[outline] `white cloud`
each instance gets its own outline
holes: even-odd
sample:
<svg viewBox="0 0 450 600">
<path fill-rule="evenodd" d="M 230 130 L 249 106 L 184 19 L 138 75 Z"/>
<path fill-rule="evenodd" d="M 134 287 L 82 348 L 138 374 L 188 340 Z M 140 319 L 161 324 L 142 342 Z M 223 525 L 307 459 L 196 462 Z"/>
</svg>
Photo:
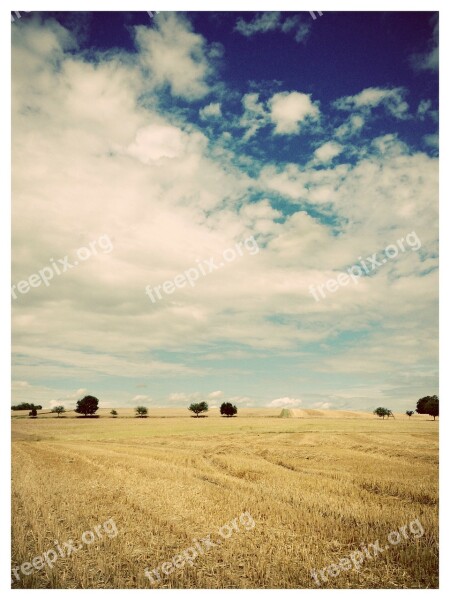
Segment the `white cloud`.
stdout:
<svg viewBox="0 0 450 600">
<path fill-rule="evenodd" d="M 405 119 L 408 115 L 408 104 L 404 101 L 405 89 L 399 87 L 391 89 L 374 87 L 363 89 L 360 93 L 353 96 L 348 96 L 340 98 L 334 102 L 334 106 L 340 110 L 369 112 L 373 109 L 379 106 L 383 106 L 389 114 L 399 119 Z"/>
<path fill-rule="evenodd" d="M 267 407 L 280 408 L 290 408 L 299 407 L 302 403 L 301 399 L 286 397 L 275 399 L 268 403 Z"/>
<path fill-rule="evenodd" d="M 437 134 L 428 134 L 423 137 L 423 140 L 425 143 L 427 145 L 434 148 L 438 148 L 439 146 L 439 135 Z"/>
<path fill-rule="evenodd" d="M 248 93 L 243 96 L 242 101 L 244 112 L 240 120 L 240 125 L 248 130 L 246 131 L 244 136 L 244 140 L 250 139 L 258 130 L 269 122 L 269 116 L 262 102 L 259 101 L 259 94 L 255 93 Z"/>
<path fill-rule="evenodd" d="M 410 58 L 411 66 L 417 71 L 426 71 L 437 72 L 439 68 L 439 19 L 437 15 L 436 17 L 432 17 L 435 21 L 433 29 L 432 40 L 430 41 L 429 48 L 426 52 L 413 54 Z"/>
<path fill-rule="evenodd" d="M 310 405 L 315 409 L 322 409 L 326 410 L 331 408 L 334 405 L 330 402 L 317 402 Z"/>
<path fill-rule="evenodd" d="M 417 110 L 417 116 L 419 120 L 424 121 L 428 116 L 435 122 L 437 122 L 439 116 L 437 110 L 432 110 L 432 101 L 428 99 L 429 100 L 420 100 Z"/>
<path fill-rule="evenodd" d="M 255 16 L 251 21 L 245 21 L 242 17 L 238 18 L 234 30 L 246 37 L 251 37 L 257 34 L 262 34 L 273 31 L 279 31 L 283 33 L 293 33 L 296 42 L 302 42 L 308 37 L 311 27 L 310 22 L 303 22 L 298 15 L 290 16 L 283 20 L 280 12 L 266 12 Z"/>
<path fill-rule="evenodd" d="M 252 20 L 248 22 L 241 18 L 238 19 L 235 26 L 235 30 L 245 36 L 250 37 L 258 33 L 263 33 L 275 30 L 279 28 L 280 20 L 280 12 L 266 12 L 256 16 Z"/>
<path fill-rule="evenodd" d="M 136 395 L 132 398 L 131 402 L 133 403 L 140 402 L 152 402 L 152 398 L 150 396 L 146 395 Z"/>
<path fill-rule="evenodd" d="M 343 151 L 344 147 L 340 144 L 333 141 L 329 141 L 319 147 L 315 150 L 314 155 L 315 160 L 319 163 L 327 163 L 337 156 Z"/>
<path fill-rule="evenodd" d="M 224 394 L 223 393 L 222 391 L 215 391 L 208 394 L 208 398 L 211 399 L 215 399 L 222 398 Z"/>
<path fill-rule="evenodd" d="M 129 146 L 128 150 L 129 154 L 138 158 L 145 163 L 163 158 L 177 158 L 185 151 L 187 144 L 187 137 L 179 128 L 165 124 L 153 124 L 141 129 L 137 131 L 135 141 Z"/>
<path fill-rule="evenodd" d="M 151 82 L 157 86 L 169 86 L 172 95 L 192 101 L 202 98 L 210 91 L 209 79 L 214 71 L 210 59 L 212 50 L 208 48 L 205 38 L 199 34 L 193 32 L 189 21 L 178 13 L 168 12 L 163 12 L 158 17 L 151 28 L 142 26 L 136 27 L 136 43 L 139 50 L 139 56 L 141 63 L 149 72 Z M 213 55 L 217 56 L 217 48 L 213 47 L 212 51 Z"/>
<path fill-rule="evenodd" d="M 341 139 L 346 137 L 355 135 L 360 132 L 363 127 L 365 123 L 364 119 L 361 115 L 355 114 L 350 116 L 347 120 L 335 130 L 334 134 L 337 138 Z"/>
<path fill-rule="evenodd" d="M 79 54 L 63 50 L 70 45 L 70 34 L 53 25 L 29 21 L 26 28 L 13 27 L 13 188 L 13 284 L 39 271 L 53 258 L 63 257 L 105 233 L 113 240 L 114 252 L 98 256 L 16 300 L 13 313 L 14 379 L 34 384 L 15 388 L 20 401 L 34 401 L 44 405 L 74 393 L 38 382 L 78 380 L 80 388 L 96 377 L 99 383 L 121 377 L 133 391 L 137 381 L 164 378 L 186 392 L 171 395 L 169 403 L 182 405 L 207 396 L 190 392 L 192 376 L 211 376 L 211 362 L 197 358 L 200 347 L 208 352 L 237 374 L 249 369 L 247 357 L 260 353 L 289 353 L 310 343 L 321 343 L 320 357 L 329 352 L 330 358 L 318 361 L 316 352 L 307 356 L 312 377 L 322 368 L 352 373 L 352 377 L 375 375 L 368 383 L 375 397 L 381 387 L 375 373 L 383 372 L 383 381 L 394 381 L 399 368 L 415 370 L 414 389 L 425 387 L 419 373 L 431 373 L 436 349 L 437 245 L 437 160 L 411 148 L 392 134 L 362 144 L 353 164 L 333 165 L 290 164 L 255 161 L 231 148 L 226 155 L 193 124 L 186 123 L 171 110 L 155 112 L 162 80 L 170 87 L 171 71 L 154 64 L 158 55 L 143 45 L 135 54 L 98 56 L 95 66 Z M 322 283 L 346 267 L 416 230 L 422 242 L 421 256 L 410 250 L 355 286 L 344 288 L 317 304 L 307 290 L 312 282 Z M 146 284 L 160 285 L 202 260 L 219 254 L 252 234 L 261 242 L 261 252 L 241 259 L 152 305 L 144 292 Z M 297 98 L 273 119 L 272 110 L 255 93 L 244 97 L 248 132 L 270 124 L 292 133 L 319 115 L 316 104 Z M 177 91 L 189 99 L 208 88 L 207 79 L 194 71 Z M 98 395 L 119 406 L 130 402 L 134 392 L 113 390 Z M 171 34 L 170 41 L 184 57 L 188 46 L 199 40 Z M 343 330 L 349 333 L 345 351 L 333 355 L 333 343 Z M 273 196 L 278 196 L 293 209 L 282 215 L 274 207 Z M 243 391 L 236 403 L 259 404 Z M 239 164 L 258 174 L 250 177 Z M 208 389 L 215 390 L 222 384 L 214 381 Z M 364 335 L 364 354 L 361 350 L 361 331 Z M 146 108 L 139 101 L 147 93 Z M 350 391 L 352 399 L 364 393 Z M 314 207 L 309 215 L 304 206 Z M 158 37 L 151 44 L 163 44 Z"/>
<path fill-rule="evenodd" d="M 270 117 L 275 126 L 275 134 L 286 134 L 290 135 L 299 133 L 301 124 L 306 121 L 313 121 L 319 119 L 319 110 L 317 104 L 312 102 L 309 94 L 305 94 L 293 91 L 295 92 L 283 92 L 274 94 L 269 102 L 270 110 Z"/>
<path fill-rule="evenodd" d="M 206 120 L 210 118 L 218 118 L 222 116 L 221 104 L 217 102 L 218 103 L 211 103 L 204 107 L 199 110 L 199 115 L 202 120 Z"/>
</svg>

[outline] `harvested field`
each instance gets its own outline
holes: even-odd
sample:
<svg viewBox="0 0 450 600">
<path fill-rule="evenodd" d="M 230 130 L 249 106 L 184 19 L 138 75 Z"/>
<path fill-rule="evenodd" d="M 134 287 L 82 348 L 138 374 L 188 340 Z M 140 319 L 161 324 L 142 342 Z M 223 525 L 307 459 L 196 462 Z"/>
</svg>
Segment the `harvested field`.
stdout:
<svg viewBox="0 0 450 600">
<path fill-rule="evenodd" d="M 55 546 L 55 541 L 80 540 L 83 533 L 112 518 L 118 532 L 114 537 L 106 535 L 69 556 L 12 581 L 15 588 L 317 588 L 310 571 L 324 569 L 377 540 L 384 547 L 389 534 L 418 519 L 424 531 L 420 537 L 412 535 L 361 565 L 361 569 L 346 570 L 320 584 L 325 588 L 424 588 L 437 586 L 438 423 L 426 418 L 382 421 L 370 415 L 364 418 L 335 418 L 283 419 L 254 414 L 231 419 L 182 417 L 137 419 L 13 418 L 13 566 L 21 565 Z M 151 583 L 143 571 L 157 568 L 210 534 L 212 540 L 221 541 L 188 564 Z M 221 539 L 218 530 L 235 519 L 238 527 L 228 539 Z M 246 529 L 238 518 L 248 512 L 256 525 Z"/>
</svg>

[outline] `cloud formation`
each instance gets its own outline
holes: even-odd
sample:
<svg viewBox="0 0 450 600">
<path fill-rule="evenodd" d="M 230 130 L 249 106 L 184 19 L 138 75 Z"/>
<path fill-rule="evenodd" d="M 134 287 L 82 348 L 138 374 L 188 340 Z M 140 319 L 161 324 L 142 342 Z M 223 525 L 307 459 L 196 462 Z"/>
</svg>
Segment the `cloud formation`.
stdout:
<svg viewBox="0 0 450 600">
<path fill-rule="evenodd" d="M 437 332 L 437 207 L 438 161 L 434 154 L 437 140 L 427 93 L 419 110 L 409 111 L 405 88 L 370 87 L 331 102 L 282 84 L 256 93 L 248 86 L 241 96 L 216 86 L 221 49 L 197 32 L 185 16 L 161 13 L 153 26 L 133 29 L 134 49 L 93 53 L 89 60 L 74 35 L 51 19 L 29 18 L 24 28 L 13 27 L 13 280 L 19 282 L 55 259 L 105 234 L 113 241 L 113 252 L 100 255 L 13 302 L 14 395 L 17 400 L 64 404 L 75 391 L 87 390 L 114 406 L 136 402 L 136 386 L 146 385 L 154 402 L 177 406 L 201 399 L 216 401 L 226 398 L 241 406 L 266 405 L 270 402 L 298 402 L 299 389 L 305 402 L 332 402 L 334 407 L 369 406 L 381 396 L 400 403 L 436 382 Z M 324 302 L 316 303 L 307 290 L 415 230 L 423 243 L 419 253 L 406 253 Z M 145 285 L 157 285 L 243 241 L 253 235 L 262 251 L 247 260 L 237 261 L 154 305 L 145 297 Z M 424 125 L 430 151 L 415 148 L 394 128 L 408 117 Z M 375 110 L 381 113 L 386 132 L 369 128 Z M 288 161 L 283 153 L 289 143 L 294 149 Z"/>
<path fill-rule="evenodd" d="M 235 31 L 249 38 L 257 34 L 261 34 L 278 31 L 285 33 L 293 34 L 294 38 L 296 42 L 304 42 L 307 38 L 310 32 L 311 24 L 303 21 L 298 15 L 291 16 L 283 18 L 280 12 L 265 12 L 257 15 L 248 21 L 240 17 L 237 21 L 235 27 Z"/>
</svg>

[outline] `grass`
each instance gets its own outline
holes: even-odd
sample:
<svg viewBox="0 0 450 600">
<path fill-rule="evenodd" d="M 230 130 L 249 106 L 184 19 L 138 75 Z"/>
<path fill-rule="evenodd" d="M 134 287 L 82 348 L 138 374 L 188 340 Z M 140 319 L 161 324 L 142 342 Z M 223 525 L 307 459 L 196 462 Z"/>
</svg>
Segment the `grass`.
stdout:
<svg viewBox="0 0 450 600">
<path fill-rule="evenodd" d="M 329 578 L 323 588 L 437 588 L 438 423 L 421 416 L 382 421 L 371 416 L 339 418 L 323 416 L 304 418 L 279 418 L 271 412 L 248 409 L 233 419 L 219 418 L 195 419 L 164 408 L 164 414 L 143 419 L 124 418 L 125 410 L 117 409 L 122 418 L 104 418 L 109 408 L 100 419 L 51 418 L 25 419 L 16 416 L 12 419 L 13 449 L 13 565 L 21 565 L 55 546 L 55 541 L 80 540 L 82 533 L 112 518 L 118 529 L 117 537 L 104 536 L 76 553 L 14 581 L 14 588 L 152 588 L 143 570 L 152 570 L 194 544 L 193 538 L 219 539 L 218 529 L 248 510 L 255 522 L 255 528 L 243 528 L 197 558 L 192 566 L 176 569 L 153 587 L 163 588 L 316 588 L 310 569 L 321 570 L 378 539 L 384 548 L 388 534 L 419 517 L 425 533 L 416 539 L 411 536 L 372 560 L 366 560 L 359 571 L 352 569 Z"/>
</svg>

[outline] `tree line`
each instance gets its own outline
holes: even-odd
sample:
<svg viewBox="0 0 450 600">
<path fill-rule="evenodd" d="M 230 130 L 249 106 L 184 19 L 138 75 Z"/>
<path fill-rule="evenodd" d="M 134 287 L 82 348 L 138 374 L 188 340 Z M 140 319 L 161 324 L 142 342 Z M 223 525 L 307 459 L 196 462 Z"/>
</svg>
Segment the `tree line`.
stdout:
<svg viewBox="0 0 450 600">
<path fill-rule="evenodd" d="M 99 406 L 99 401 L 96 397 L 88 395 L 77 401 L 77 405 L 74 411 L 86 417 L 90 417 L 95 416 Z M 203 402 L 197 403 L 192 403 L 187 409 L 194 413 L 197 418 L 204 413 L 208 412 L 209 408 L 207 402 Z M 237 407 L 229 402 L 224 402 L 220 407 L 220 415 L 227 417 L 232 417 L 236 415 L 238 410 Z M 21 410 L 30 409 L 29 416 L 33 418 L 37 418 L 37 409 L 42 409 L 42 406 L 36 406 L 32 404 L 24 403 L 11 408 L 14 410 Z M 139 406 L 135 408 L 136 417 L 143 418 L 148 417 L 148 408 L 144 406 Z M 64 406 L 60 405 L 52 408 L 50 412 L 56 413 L 58 417 L 66 411 Z M 113 418 L 118 417 L 118 412 L 114 409 L 109 412 Z"/>
<path fill-rule="evenodd" d="M 416 412 L 419 414 L 427 414 L 433 416 L 433 420 L 435 420 L 436 416 L 439 416 L 439 399 L 437 395 L 423 397 L 418 400 L 416 406 Z M 391 410 L 384 407 L 378 407 L 372 412 L 383 419 L 386 417 L 390 417 L 395 418 Z M 414 414 L 414 410 L 408 410 L 404 413 L 410 418 Z"/>
</svg>

